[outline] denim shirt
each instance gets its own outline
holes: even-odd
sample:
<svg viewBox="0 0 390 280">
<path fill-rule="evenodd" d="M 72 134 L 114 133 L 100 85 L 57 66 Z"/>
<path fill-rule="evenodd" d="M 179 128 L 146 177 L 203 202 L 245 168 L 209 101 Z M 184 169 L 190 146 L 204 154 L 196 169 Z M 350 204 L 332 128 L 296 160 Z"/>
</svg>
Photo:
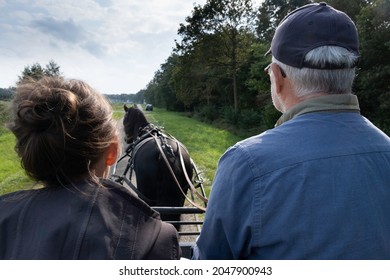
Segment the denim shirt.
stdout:
<svg viewBox="0 0 390 280">
<path fill-rule="evenodd" d="M 275 128 L 240 142 L 226 151 L 220 160 L 213 184 L 203 227 L 194 251 L 194 259 L 390 259 L 390 139 L 370 122 L 360 114 L 357 98 L 351 94 L 320 97 L 303 102 L 292 108 L 280 118 Z"/>
</svg>

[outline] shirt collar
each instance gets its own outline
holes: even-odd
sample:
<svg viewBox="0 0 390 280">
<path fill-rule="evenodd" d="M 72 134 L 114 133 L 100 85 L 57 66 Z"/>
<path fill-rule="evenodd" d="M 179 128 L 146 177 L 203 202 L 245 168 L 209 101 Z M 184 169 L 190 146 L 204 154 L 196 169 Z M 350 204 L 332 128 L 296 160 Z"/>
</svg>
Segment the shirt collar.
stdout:
<svg viewBox="0 0 390 280">
<path fill-rule="evenodd" d="M 309 99 L 299 103 L 291 108 L 280 117 L 275 126 L 278 126 L 289 120 L 290 120 L 297 116 L 304 114 L 313 112 L 328 111 L 336 112 L 345 111 L 355 111 L 360 112 L 358 100 L 356 95 L 350 94 L 332 94 Z"/>
</svg>

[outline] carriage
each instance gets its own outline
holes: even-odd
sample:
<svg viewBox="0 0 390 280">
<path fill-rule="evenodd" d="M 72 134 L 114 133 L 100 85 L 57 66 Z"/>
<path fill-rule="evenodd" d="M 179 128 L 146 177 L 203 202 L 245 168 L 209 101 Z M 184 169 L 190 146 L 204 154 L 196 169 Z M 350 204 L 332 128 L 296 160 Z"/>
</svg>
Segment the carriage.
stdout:
<svg viewBox="0 0 390 280">
<path fill-rule="evenodd" d="M 148 122 L 140 109 L 136 107 L 129 108 L 125 104 L 124 108 L 126 113 L 123 121 L 125 137 L 127 144 L 123 154 L 117 161 L 110 178 L 131 190 L 152 207 L 156 211 L 160 213 L 162 220 L 173 224 L 178 231 L 180 245 L 182 249 L 183 257 L 189 258 L 191 248 L 200 232 L 207 203 L 207 198 L 200 172 L 183 144 L 162 129 Z"/>
</svg>

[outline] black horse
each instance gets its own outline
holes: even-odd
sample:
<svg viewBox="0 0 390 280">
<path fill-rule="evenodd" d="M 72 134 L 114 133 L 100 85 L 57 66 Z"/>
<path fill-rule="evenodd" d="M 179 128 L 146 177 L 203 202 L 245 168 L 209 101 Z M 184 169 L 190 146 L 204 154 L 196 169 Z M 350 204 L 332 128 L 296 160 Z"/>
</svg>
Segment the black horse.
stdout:
<svg viewBox="0 0 390 280">
<path fill-rule="evenodd" d="M 142 195 L 140 196 L 151 206 L 172 206 L 179 207 L 184 205 L 185 197 L 189 188 L 189 184 L 188 179 L 192 178 L 193 174 L 193 168 L 189 154 L 184 145 L 172 137 L 168 136 L 159 129 L 147 121 L 145 116 L 141 110 L 134 106 L 130 107 L 124 106 L 125 114 L 123 122 L 126 138 L 126 142 L 130 144 L 129 148 L 131 152 L 132 169 L 135 173 L 137 189 Z M 180 221 L 180 214 L 167 214 L 161 213 L 162 220 L 169 221 Z M 179 225 L 175 227 L 179 230 Z"/>
</svg>

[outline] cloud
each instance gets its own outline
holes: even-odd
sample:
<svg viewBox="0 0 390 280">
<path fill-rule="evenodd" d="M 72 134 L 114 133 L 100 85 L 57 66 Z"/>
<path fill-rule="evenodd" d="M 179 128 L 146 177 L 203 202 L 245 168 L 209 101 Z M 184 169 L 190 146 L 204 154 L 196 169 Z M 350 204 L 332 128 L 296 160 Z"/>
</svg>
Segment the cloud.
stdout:
<svg viewBox="0 0 390 280">
<path fill-rule="evenodd" d="M 48 16 L 47 18 L 34 20 L 31 25 L 34 29 L 35 28 L 40 31 L 46 36 L 51 36 L 58 40 L 69 44 L 69 47 L 73 47 L 77 46 L 87 51 L 91 54 L 99 57 L 104 55 L 106 50 L 104 46 L 96 42 L 92 34 L 87 31 L 79 24 L 75 23 L 73 19 L 61 20 L 57 20 Z M 58 47 L 61 43 L 57 41 L 52 41 L 50 45 Z"/>
<path fill-rule="evenodd" d="M 85 30 L 81 26 L 76 24 L 72 19 L 69 19 L 64 21 L 55 19 L 51 17 L 47 17 L 45 18 L 32 21 L 32 27 L 35 27 L 43 33 L 46 34 L 50 34 L 57 38 L 66 42 L 73 43 L 79 43 L 83 41 L 87 36 Z"/>
<path fill-rule="evenodd" d="M 97 3 L 102 7 L 108 7 L 113 3 L 109 0 L 95 0 L 96 4 Z"/>
<path fill-rule="evenodd" d="M 205 4 L 206 0 L 82 0 L 64 0 L 60 1 L 44 0 L 0 0 L 0 73 L 0 87 L 12 86 L 24 67 L 37 62 L 44 66 L 52 59 L 57 62 L 65 76 L 83 79 L 102 92 L 111 93 L 136 92 L 145 87 L 159 68 L 171 54 L 177 34 L 178 27 L 191 13 L 194 1 Z"/>
</svg>

